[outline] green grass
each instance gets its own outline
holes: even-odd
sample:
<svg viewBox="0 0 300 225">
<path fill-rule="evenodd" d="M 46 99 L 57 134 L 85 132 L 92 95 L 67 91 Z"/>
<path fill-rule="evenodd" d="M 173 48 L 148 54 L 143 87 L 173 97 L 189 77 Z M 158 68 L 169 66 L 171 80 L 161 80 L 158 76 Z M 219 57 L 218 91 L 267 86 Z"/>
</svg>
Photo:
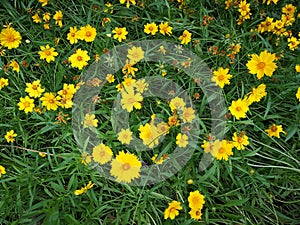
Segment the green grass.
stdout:
<svg viewBox="0 0 300 225">
<path fill-rule="evenodd" d="M 87 0 L 50 1 L 44 8 L 37 0 L 11 1 L 3 0 L 0 4 L 0 27 L 9 23 L 22 34 L 22 42 L 19 48 L 10 50 L 6 49 L 6 55 L 0 57 L 0 76 L 9 79 L 9 85 L 0 91 L 0 165 L 4 166 L 7 172 L 0 177 L 0 224 L 151 224 L 295 224 L 299 224 L 300 188 L 299 173 L 300 129 L 300 104 L 295 95 L 300 84 L 300 73 L 295 73 L 295 65 L 300 63 L 300 55 L 299 48 L 294 51 L 289 50 L 287 38 L 268 33 L 259 34 L 250 32 L 267 16 L 280 19 L 281 9 L 285 4 L 294 4 L 300 13 L 299 1 L 287 0 L 280 0 L 277 5 L 267 5 L 250 0 L 252 16 L 241 25 L 237 25 L 238 11 L 233 7 L 226 11 L 224 1 L 186 0 L 186 10 L 180 9 L 177 1 L 164 0 L 142 1 L 138 5 L 127 8 L 116 0 L 112 1 L 114 13 L 104 12 L 104 1 Z M 208 137 L 211 127 L 210 110 L 207 100 L 202 91 L 189 76 L 169 65 L 164 65 L 167 72 L 166 78 L 185 88 L 192 98 L 194 106 L 199 114 L 200 137 L 193 156 L 179 172 L 160 183 L 139 187 L 117 183 L 103 176 L 96 170 L 81 163 L 81 152 L 74 137 L 72 125 L 72 109 L 60 109 L 56 111 L 46 111 L 41 114 L 34 112 L 27 115 L 18 109 L 19 98 L 25 96 L 26 83 L 39 79 L 48 92 L 56 92 L 62 89 L 64 83 L 77 84 L 88 66 L 81 71 L 64 62 L 78 48 L 87 50 L 91 58 L 89 65 L 94 61 L 94 54 L 102 55 L 105 49 L 111 49 L 116 46 L 133 41 L 162 39 L 180 45 L 178 38 L 186 28 L 192 33 L 192 42 L 184 46 L 199 56 L 210 68 L 227 67 L 233 76 L 230 85 L 226 85 L 222 91 L 227 109 L 232 101 L 242 97 L 260 84 L 266 84 L 267 95 L 258 103 L 251 105 L 246 119 L 237 120 L 232 116 L 227 120 L 225 138 L 230 141 L 234 131 L 246 131 L 251 144 L 243 151 L 234 150 L 234 155 L 227 161 L 215 160 L 205 171 L 199 171 L 199 163 L 203 154 L 202 141 Z M 104 86 L 99 94 L 100 102 L 96 104 L 96 114 L 99 121 L 98 136 L 111 146 L 115 154 L 123 148 L 112 128 L 110 121 L 111 109 L 118 93 L 115 86 L 122 81 L 123 72 L 119 71 L 115 75 L 116 82 Z M 265 77 L 261 80 L 249 73 L 245 63 L 250 59 L 249 54 L 258 54 L 265 49 L 282 56 L 277 62 L 278 67 L 272 77 Z M 166 103 L 157 104 L 158 98 L 150 97 L 143 100 L 143 108 L 130 114 L 129 121 L 134 134 L 138 136 L 139 125 L 151 121 L 150 116 L 155 113 L 166 121 L 171 114 Z M 72 46 L 66 38 L 69 28 L 75 26 L 79 27 L 89 24 L 97 29 L 97 36 L 94 42 L 88 43 L 81 41 Z M 50 12 L 52 17 L 56 10 L 63 10 L 63 27 L 59 28 L 51 18 L 52 29 L 45 31 L 42 24 L 37 24 L 32 21 L 29 9 L 34 13 L 39 9 L 43 12 Z M 190 218 L 187 198 L 190 192 L 198 190 L 206 197 L 201 220 L 197 222 Z M 166 21 L 174 28 L 172 36 L 164 36 L 158 33 L 153 37 L 144 33 L 144 24 L 152 22 L 158 23 Z M 139 62 L 137 78 L 161 74 L 157 63 Z M 217 46 L 219 51 L 227 51 L 232 43 L 241 43 L 241 49 L 232 64 L 226 55 L 212 54 L 210 47 Z M 155 153 L 172 152 L 178 129 L 172 129 L 161 145 L 155 149 Z M 183 208 L 174 220 L 164 220 L 164 211 L 172 200 L 180 201 Z M 39 59 L 38 52 L 46 43 L 55 48 L 59 55 L 49 64 L 44 60 Z M 126 27 L 128 31 L 127 40 L 122 43 L 108 36 L 115 27 Z M 282 125 L 286 135 L 281 134 L 281 138 L 269 137 L 265 131 L 273 123 Z M 17 60 L 22 68 L 19 74 L 9 68 L 5 71 L 5 66 L 13 59 Z M 90 180 L 96 185 L 81 196 L 74 195 L 74 191 L 85 186 Z M 7 143 L 4 136 L 12 128 L 18 135 L 14 143 Z M 152 152 L 135 152 L 143 159 L 143 163 L 151 164 Z M 290 28 L 296 38 L 299 33 L 299 16 Z M 66 123 L 55 123 L 60 111 L 70 118 Z M 206 26 L 202 26 L 205 14 L 215 18 Z M 100 23 L 105 16 L 112 20 L 103 27 Z M 47 152 L 46 157 L 42 157 L 36 152 Z M 193 97 L 196 92 L 201 94 L 198 100 Z M 29 67 L 21 66 L 22 61 L 26 61 Z M 188 179 L 195 181 L 190 185 L 186 183 Z M 139 21 L 130 20 L 137 15 Z M 61 38 L 56 45 L 55 38 Z M 262 9 L 267 14 L 261 15 Z"/>
</svg>

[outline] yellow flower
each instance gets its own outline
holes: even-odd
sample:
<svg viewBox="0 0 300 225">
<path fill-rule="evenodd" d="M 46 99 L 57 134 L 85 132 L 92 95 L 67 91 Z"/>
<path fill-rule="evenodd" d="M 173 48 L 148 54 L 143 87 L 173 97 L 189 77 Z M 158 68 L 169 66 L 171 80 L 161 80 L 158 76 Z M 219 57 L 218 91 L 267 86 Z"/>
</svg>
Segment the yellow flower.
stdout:
<svg viewBox="0 0 300 225">
<path fill-rule="evenodd" d="M 11 68 L 12 66 L 12 70 L 17 72 L 18 74 L 20 71 L 20 67 L 18 63 L 14 60 L 12 60 L 9 65 Z"/>
<path fill-rule="evenodd" d="M 282 9 L 282 13 L 293 16 L 297 9 L 297 7 L 296 7 L 291 4 L 289 4 L 285 5 Z"/>
<path fill-rule="evenodd" d="M 166 122 L 163 121 L 158 124 L 157 125 L 157 130 L 160 136 L 161 135 L 165 135 L 169 133 L 169 128 L 170 128 Z"/>
<path fill-rule="evenodd" d="M 63 14 L 61 10 L 58 11 L 57 10 L 53 17 L 54 21 L 55 19 L 55 24 L 56 24 L 60 27 L 62 27 L 62 24 Z"/>
<path fill-rule="evenodd" d="M 158 31 L 158 27 L 153 21 L 152 23 L 148 23 L 145 25 L 144 26 L 144 31 L 146 34 L 150 34 L 151 32 L 151 35 L 155 35 Z"/>
<path fill-rule="evenodd" d="M 24 110 L 27 115 L 28 112 L 32 112 L 35 106 L 34 103 L 34 99 L 30 99 L 27 95 L 25 98 L 20 98 L 20 102 L 17 105 L 19 106 L 19 110 Z"/>
<path fill-rule="evenodd" d="M 182 210 L 182 207 L 180 202 L 176 201 L 173 200 L 171 203 L 167 203 L 169 204 L 168 208 L 165 209 L 164 214 L 164 218 L 165 220 L 169 218 L 172 220 L 174 220 L 176 216 L 180 215 L 179 214 L 179 210 Z"/>
<path fill-rule="evenodd" d="M 78 38 L 82 40 L 85 40 L 87 42 L 93 42 L 97 34 L 96 28 L 93 27 L 88 24 L 88 25 L 85 26 L 80 28 L 80 30 L 78 32 L 79 37 Z"/>
<path fill-rule="evenodd" d="M 140 177 L 140 171 L 142 164 L 136 155 L 130 153 L 126 153 L 122 150 L 116 157 L 116 158 L 112 160 L 110 173 L 111 175 L 116 177 L 116 182 L 121 182 L 130 183 L 132 180 Z"/>
<path fill-rule="evenodd" d="M 130 128 L 126 129 L 125 131 L 125 129 L 121 129 L 121 130 L 118 134 L 118 140 L 123 144 L 128 144 L 129 146 L 131 139 L 132 141 L 132 131 L 131 133 Z"/>
<path fill-rule="evenodd" d="M 241 132 L 241 134 L 239 135 L 237 135 L 237 132 L 235 132 L 232 138 L 234 147 L 236 147 L 238 151 L 239 150 L 244 150 L 245 148 L 245 146 L 249 145 L 248 137 L 246 136 L 245 132 Z"/>
<path fill-rule="evenodd" d="M 32 15 L 33 22 L 37 23 L 41 23 L 42 22 L 38 14 L 39 13 L 35 13 L 33 17 Z"/>
<path fill-rule="evenodd" d="M 16 140 L 14 139 L 17 135 L 18 134 L 14 133 L 14 130 L 9 130 L 11 131 L 8 131 L 4 137 L 8 143 L 13 142 Z"/>
<path fill-rule="evenodd" d="M 47 110 L 57 110 L 59 103 L 60 98 L 61 100 L 60 96 L 56 96 L 52 93 L 44 93 L 43 97 L 40 98 L 40 99 L 42 102 L 42 106 L 46 106 Z"/>
<path fill-rule="evenodd" d="M 300 88 L 299 86 L 296 94 L 296 98 L 300 101 Z"/>
<path fill-rule="evenodd" d="M 274 136 L 278 138 L 280 138 L 280 134 L 281 132 L 285 134 L 287 133 L 284 131 L 283 130 L 282 125 L 277 125 L 273 124 L 266 130 L 265 131 L 269 134 L 267 135 L 271 137 Z"/>
<path fill-rule="evenodd" d="M 73 104 L 73 103 L 72 99 L 66 96 L 62 96 L 60 100 L 59 105 L 63 108 L 72 108 Z"/>
<path fill-rule="evenodd" d="M 44 46 L 40 46 L 41 51 L 38 52 L 39 56 L 40 54 L 40 59 L 46 59 L 47 63 L 51 63 L 50 62 L 55 60 L 55 56 L 59 55 L 57 54 L 59 53 L 55 52 L 55 48 L 51 47 L 47 44 L 44 48 Z"/>
<path fill-rule="evenodd" d="M 183 147 L 183 148 L 187 146 L 188 144 L 188 136 L 185 134 L 183 134 L 179 133 L 178 135 L 177 133 L 176 139 L 176 143 L 179 147 Z"/>
<path fill-rule="evenodd" d="M 164 160 L 163 157 L 159 157 L 161 158 L 157 159 L 158 154 L 154 154 L 154 156 L 150 159 L 154 162 L 152 163 L 158 164 L 162 164 Z"/>
<path fill-rule="evenodd" d="M 149 147 L 150 148 L 152 148 L 158 144 L 160 134 L 159 133 L 156 126 L 152 125 L 151 125 L 148 123 L 147 123 L 143 126 L 144 125 L 140 125 L 139 129 L 138 129 L 140 133 L 139 136 L 143 141 L 143 144 Z"/>
<path fill-rule="evenodd" d="M 122 72 L 127 76 L 131 74 L 134 78 L 135 76 L 135 72 L 139 71 L 138 70 L 138 68 L 133 67 L 133 63 L 128 63 L 128 60 L 126 60 L 126 63 L 122 69 Z"/>
<path fill-rule="evenodd" d="M 193 208 L 189 213 L 192 219 L 197 220 L 201 219 L 202 214 L 201 209 Z"/>
<path fill-rule="evenodd" d="M 90 58 L 87 51 L 85 50 L 81 50 L 80 47 L 77 51 L 68 58 L 71 63 L 71 66 L 80 70 L 85 66 L 89 64 L 86 62 L 90 60 Z"/>
<path fill-rule="evenodd" d="M 171 126 L 175 126 L 179 125 L 180 120 L 179 122 L 178 117 L 175 113 L 174 115 L 169 117 L 168 120 L 168 125 Z"/>
<path fill-rule="evenodd" d="M 92 156 L 94 161 L 100 163 L 102 165 L 110 161 L 112 157 L 113 153 L 110 147 L 107 146 L 102 143 L 93 148 Z"/>
<path fill-rule="evenodd" d="M 20 33 L 13 28 L 12 27 L 8 27 L 3 29 L 2 30 L 0 34 L 0 44 L 3 46 L 8 48 L 9 49 L 18 48 L 21 42 L 22 37 L 21 37 Z"/>
<path fill-rule="evenodd" d="M 134 64 L 138 62 L 144 58 L 144 52 L 141 47 L 136 47 L 134 46 L 130 49 L 128 49 L 128 53 L 127 56 L 130 61 L 130 63 Z"/>
<path fill-rule="evenodd" d="M 230 84 L 229 78 L 230 80 L 232 77 L 232 75 L 227 73 L 229 72 L 229 69 L 227 68 L 223 69 L 225 68 L 220 67 L 220 68 L 217 69 L 219 70 L 213 71 L 213 73 L 214 75 L 211 80 L 216 83 L 219 87 L 223 88 L 225 84 Z"/>
<path fill-rule="evenodd" d="M 181 120 L 182 119 L 184 123 L 189 122 L 187 123 L 191 123 L 195 117 L 195 110 L 191 107 L 187 107 L 189 108 L 185 108 L 184 107 L 183 112 L 181 116 Z"/>
<path fill-rule="evenodd" d="M 9 79 L 1 78 L 0 79 L 0 90 L 4 87 L 9 85 L 8 80 Z"/>
<path fill-rule="evenodd" d="M 4 168 L 1 164 L 0 167 L 0 179 L 2 175 L 5 174 L 6 174 L 5 166 Z"/>
<path fill-rule="evenodd" d="M 108 74 L 106 75 L 106 79 L 109 83 L 113 83 L 115 81 L 114 76 L 113 74 Z"/>
<path fill-rule="evenodd" d="M 115 27 L 115 29 L 111 32 L 116 34 L 112 37 L 115 39 L 118 39 L 119 42 L 123 41 L 121 40 L 126 40 L 126 35 L 129 33 L 126 31 L 126 27 L 123 28 Z"/>
<path fill-rule="evenodd" d="M 134 88 L 135 86 L 137 92 L 142 93 L 146 90 L 148 89 L 149 84 L 145 82 L 145 79 L 140 79 L 136 81 L 134 85 Z"/>
<path fill-rule="evenodd" d="M 68 98 L 66 99 L 71 99 L 76 92 L 76 89 L 74 84 L 68 84 L 64 83 L 63 88 L 62 90 L 58 91 L 58 94 L 62 96 L 63 97 Z"/>
<path fill-rule="evenodd" d="M 47 5 L 48 4 L 48 0 L 38 0 L 41 4 L 42 2 L 42 5 L 43 7 Z"/>
<path fill-rule="evenodd" d="M 249 104 L 252 104 L 254 102 L 259 102 L 263 97 L 267 95 L 267 94 L 266 90 L 265 92 L 266 86 L 265 84 L 261 84 L 256 88 L 252 88 L 252 90 L 249 94 L 248 99 Z"/>
<path fill-rule="evenodd" d="M 232 103 L 229 109 L 232 115 L 236 117 L 237 121 L 238 120 L 241 118 L 246 118 L 246 113 L 247 113 L 249 109 L 249 105 L 248 104 L 247 99 L 243 100 L 241 99 L 236 100 L 238 101 L 232 101 Z"/>
<path fill-rule="evenodd" d="M 293 51 L 298 48 L 299 43 L 300 45 L 300 41 L 298 41 L 296 37 L 291 37 L 287 39 L 289 44 L 288 45 L 291 51 L 292 50 Z"/>
<path fill-rule="evenodd" d="M 49 22 L 49 21 L 51 17 L 49 16 L 52 15 L 48 12 L 45 12 L 43 15 L 43 19 L 46 23 Z"/>
<path fill-rule="evenodd" d="M 250 4 L 245 1 L 247 0 L 242 1 L 240 2 L 238 11 L 239 11 L 242 17 L 247 17 L 245 16 L 249 15 L 250 9 Z"/>
<path fill-rule="evenodd" d="M 94 185 L 90 180 L 89 183 L 84 187 L 75 191 L 74 192 L 75 195 L 80 195 L 84 193 L 88 190 L 92 188 Z"/>
<path fill-rule="evenodd" d="M 98 125 L 98 119 L 96 119 L 94 114 L 85 114 L 84 121 L 84 128 L 91 127 L 97 127 Z"/>
<path fill-rule="evenodd" d="M 130 4 L 130 3 L 134 5 L 136 5 L 136 4 L 135 0 L 120 0 L 120 4 L 124 4 L 126 1 L 126 7 L 129 8 Z"/>
<path fill-rule="evenodd" d="M 295 67 L 296 72 L 300 73 L 300 65 L 297 64 Z"/>
<path fill-rule="evenodd" d="M 37 98 L 41 96 L 41 94 L 46 90 L 42 88 L 41 89 L 40 80 L 36 80 L 31 83 L 26 83 L 26 87 L 25 92 L 27 92 L 28 93 L 30 97 Z"/>
<path fill-rule="evenodd" d="M 71 44 L 74 44 L 78 42 L 79 36 L 79 31 L 78 33 L 77 28 L 75 25 L 74 27 L 70 27 L 69 32 L 67 35 L 67 40 L 69 40 Z"/>
<path fill-rule="evenodd" d="M 269 0 L 263 0 L 263 3 L 266 3 L 266 1 L 267 1 L 267 6 L 268 5 L 272 2 L 275 4 L 278 4 L 276 3 L 280 0 Z"/>
<path fill-rule="evenodd" d="M 133 89 L 135 86 L 135 79 L 134 79 L 130 77 L 127 78 L 126 77 L 122 83 L 123 84 L 126 91 L 129 90 L 133 90 Z"/>
<path fill-rule="evenodd" d="M 192 33 L 188 32 L 190 31 L 184 30 L 183 34 L 179 37 L 179 39 L 181 42 L 181 44 L 188 44 L 191 40 Z"/>
<path fill-rule="evenodd" d="M 83 152 L 81 156 L 81 163 L 85 165 L 89 164 L 91 161 L 91 157 L 87 152 Z"/>
<path fill-rule="evenodd" d="M 217 160 L 220 160 L 225 159 L 223 160 L 228 161 L 228 157 L 231 155 L 233 155 L 232 148 L 233 148 L 233 144 L 231 142 L 224 140 L 221 141 L 217 140 L 215 142 L 214 140 L 212 154 Z"/>
<path fill-rule="evenodd" d="M 143 98 L 140 93 L 134 93 L 133 89 L 129 89 L 126 91 L 122 91 L 121 94 L 121 105 L 123 109 L 127 110 L 127 112 L 131 112 L 133 109 L 133 108 L 137 109 L 141 109 L 141 103 L 143 100 Z"/>
<path fill-rule="evenodd" d="M 172 99 L 171 100 L 169 104 L 170 107 L 172 112 L 174 112 L 176 109 L 176 111 L 183 110 L 184 106 L 185 108 L 185 103 L 183 99 L 179 97 L 176 97 Z"/>
<path fill-rule="evenodd" d="M 39 152 L 39 156 L 44 157 L 46 157 L 47 154 L 43 152 Z"/>
<path fill-rule="evenodd" d="M 173 27 L 169 26 L 168 22 L 163 22 L 165 23 L 161 23 L 159 26 L 160 32 L 161 34 L 166 35 L 166 34 L 170 36 L 172 33 L 172 28 Z"/>
<path fill-rule="evenodd" d="M 262 52 L 261 52 L 259 56 L 257 54 L 253 54 L 251 55 L 251 59 L 246 65 L 249 70 L 249 73 L 254 74 L 256 74 L 258 79 L 261 79 L 264 75 L 268 76 L 272 76 L 277 66 L 273 61 L 275 60 L 275 54 L 272 54 L 266 51 L 266 50 Z"/>
</svg>

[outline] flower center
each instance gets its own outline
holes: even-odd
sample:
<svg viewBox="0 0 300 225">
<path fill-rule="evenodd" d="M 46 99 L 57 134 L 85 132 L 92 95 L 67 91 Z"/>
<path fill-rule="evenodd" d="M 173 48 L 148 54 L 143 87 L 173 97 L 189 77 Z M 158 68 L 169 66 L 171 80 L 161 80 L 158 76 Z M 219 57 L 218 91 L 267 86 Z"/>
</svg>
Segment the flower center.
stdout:
<svg viewBox="0 0 300 225">
<path fill-rule="evenodd" d="M 49 101 L 50 104 L 53 104 L 54 102 L 53 98 L 52 100 L 51 98 Z"/>
<path fill-rule="evenodd" d="M 67 95 L 69 93 L 65 90 L 64 89 L 62 93 L 64 94 L 62 95 Z"/>
<path fill-rule="evenodd" d="M 240 137 L 238 137 L 237 140 L 237 142 L 241 144 L 243 141 L 244 140 Z"/>
<path fill-rule="evenodd" d="M 224 78 L 224 75 L 220 75 L 219 78 L 219 80 L 224 80 L 225 76 Z"/>
<path fill-rule="evenodd" d="M 262 69 L 267 65 L 263 62 L 259 62 L 257 66 L 259 69 Z"/>
<path fill-rule="evenodd" d="M 271 22 L 267 22 L 266 25 L 269 26 L 271 25 Z"/>
<path fill-rule="evenodd" d="M 87 31 L 86 34 L 87 37 L 89 37 L 93 34 L 89 31 Z"/>
<path fill-rule="evenodd" d="M 71 36 L 74 37 L 75 37 L 75 33 L 71 33 Z"/>
<path fill-rule="evenodd" d="M 242 108 L 239 106 L 237 108 L 236 106 L 236 111 L 241 111 Z"/>
<path fill-rule="evenodd" d="M 105 152 L 103 151 L 102 151 L 99 153 L 100 157 L 104 157 L 105 156 Z"/>
<path fill-rule="evenodd" d="M 221 154 L 225 152 L 225 149 L 224 148 L 220 148 L 219 150 L 219 154 L 220 152 Z"/>
<path fill-rule="evenodd" d="M 122 35 L 122 30 L 120 29 L 118 30 L 117 30 L 116 34 L 118 35 Z"/>
<path fill-rule="evenodd" d="M 47 50 L 45 50 L 45 54 L 48 56 L 51 55 L 51 51 Z"/>
<path fill-rule="evenodd" d="M 82 59 L 82 56 L 77 56 L 77 60 L 80 61 L 82 61 L 83 57 Z"/>
<path fill-rule="evenodd" d="M 277 127 L 276 126 L 272 126 L 271 129 L 272 132 L 276 132 L 277 131 Z"/>
<path fill-rule="evenodd" d="M 14 36 L 12 35 L 10 35 L 7 37 L 7 41 L 10 42 L 14 42 L 15 40 Z"/>
<path fill-rule="evenodd" d="M 125 171 L 129 170 L 131 166 L 130 165 L 129 163 L 126 163 L 122 165 L 122 169 Z"/>
<path fill-rule="evenodd" d="M 195 216 L 200 216 L 201 212 L 200 214 L 200 211 L 197 210 L 195 214 L 197 215 Z"/>
<path fill-rule="evenodd" d="M 26 108 L 30 106 L 30 103 L 29 102 L 25 102 L 24 105 L 25 109 Z"/>
<path fill-rule="evenodd" d="M 32 85 L 32 89 L 35 90 L 37 90 L 37 85 Z"/>
</svg>

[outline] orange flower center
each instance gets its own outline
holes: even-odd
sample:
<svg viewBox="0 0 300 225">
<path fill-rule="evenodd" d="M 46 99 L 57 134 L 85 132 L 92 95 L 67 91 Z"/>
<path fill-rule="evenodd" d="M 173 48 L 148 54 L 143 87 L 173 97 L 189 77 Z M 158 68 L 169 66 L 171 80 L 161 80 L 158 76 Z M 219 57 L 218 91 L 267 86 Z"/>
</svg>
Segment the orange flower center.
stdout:
<svg viewBox="0 0 300 225">
<path fill-rule="evenodd" d="M 195 216 L 200 216 L 201 212 L 197 210 L 195 214 L 197 215 Z"/>
<path fill-rule="evenodd" d="M 82 56 L 77 56 L 77 60 L 80 61 L 82 61 L 83 57 L 82 59 Z"/>
<path fill-rule="evenodd" d="M 32 89 L 35 90 L 37 90 L 37 85 L 32 85 Z"/>
<path fill-rule="evenodd" d="M 30 103 L 29 102 L 25 102 L 24 105 L 25 109 L 26 108 L 30 106 Z"/>
<path fill-rule="evenodd" d="M 99 153 L 100 157 L 104 157 L 105 156 L 105 152 L 103 151 L 102 151 Z"/>
<path fill-rule="evenodd" d="M 276 126 L 272 126 L 271 129 L 272 132 L 276 132 L 277 131 L 277 127 Z"/>
<path fill-rule="evenodd" d="M 269 26 L 271 25 L 271 22 L 267 22 L 266 25 Z"/>
<path fill-rule="evenodd" d="M 89 31 L 87 31 L 86 34 L 87 37 L 89 37 L 93 34 Z"/>
<path fill-rule="evenodd" d="M 118 35 L 122 35 L 122 30 L 120 29 L 118 29 L 116 33 Z"/>
<path fill-rule="evenodd" d="M 49 56 L 50 54 L 51 56 L 51 51 L 49 50 L 45 50 L 45 54 Z"/>
<path fill-rule="evenodd" d="M 239 137 L 237 138 L 237 142 L 241 144 L 243 142 L 243 138 Z"/>
<path fill-rule="evenodd" d="M 153 27 L 151 26 L 147 28 L 151 31 L 153 30 Z"/>
<path fill-rule="evenodd" d="M 64 97 L 61 101 L 62 104 L 66 104 L 66 100 L 67 101 Z"/>
<path fill-rule="evenodd" d="M 64 89 L 62 93 L 64 94 L 62 95 L 67 95 L 69 93 L 65 90 Z"/>
<path fill-rule="evenodd" d="M 222 80 L 226 77 L 223 75 L 219 75 L 218 79 L 219 77 L 219 80 Z"/>
<path fill-rule="evenodd" d="M 131 166 L 130 165 L 129 163 L 126 163 L 122 165 L 122 169 L 125 171 L 129 170 Z"/>
<path fill-rule="evenodd" d="M 71 33 L 71 36 L 74 37 L 75 37 L 75 33 Z"/>
<path fill-rule="evenodd" d="M 7 37 L 7 41 L 10 42 L 14 42 L 15 40 L 14 36 L 12 35 L 10 35 Z"/>
<path fill-rule="evenodd" d="M 219 154 L 220 152 L 221 154 L 225 152 L 225 149 L 224 148 L 220 148 L 219 150 Z"/>
<path fill-rule="evenodd" d="M 236 106 L 236 111 L 241 111 L 242 108 L 238 106 L 237 108 Z"/>
<path fill-rule="evenodd" d="M 50 104 L 53 104 L 54 102 L 53 98 L 52 100 L 51 98 L 49 101 Z"/>
<path fill-rule="evenodd" d="M 259 62 L 257 66 L 259 69 L 262 69 L 267 65 L 263 62 Z"/>
</svg>

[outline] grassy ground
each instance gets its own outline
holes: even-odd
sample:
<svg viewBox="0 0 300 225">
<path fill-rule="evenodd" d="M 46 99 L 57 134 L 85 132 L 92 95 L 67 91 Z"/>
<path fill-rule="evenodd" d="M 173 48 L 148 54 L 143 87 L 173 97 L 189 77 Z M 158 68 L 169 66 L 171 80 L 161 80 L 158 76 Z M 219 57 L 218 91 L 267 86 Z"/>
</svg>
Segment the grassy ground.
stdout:
<svg viewBox="0 0 300 225">
<path fill-rule="evenodd" d="M 238 26 L 238 3 L 226 9 L 225 1 L 193 0 L 180 1 L 170 0 L 137 1 L 128 8 L 117 0 L 109 2 L 114 5 L 110 9 L 103 1 L 89 0 L 49 1 L 46 7 L 36 0 L 13 1 L 5 0 L 0 2 L 0 29 L 9 24 L 22 35 L 21 45 L 11 50 L 0 44 L 0 52 L 5 51 L 0 58 L 0 78 L 8 79 L 9 85 L 0 89 L 0 164 L 5 170 L 0 177 L 0 224 L 229 224 L 299 224 L 300 181 L 299 174 L 300 105 L 296 95 L 300 82 L 300 74 L 295 68 L 300 62 L 299 47 L 292 50 L 288 45 L 289 36 L 257 31 L 258 25 L 268 17 L 281 20 L 282 9 L 287 3 L 296 6 L 295 21 L 290 25 L 285 26 L 291 35 L 299 39 L 300 6 L 297 0 L 279 0 L 277 4 L 249 0 L 252 15 Z M 173 66 L 156 63 L 139 63 L 133 66 L 138 68 L 136 79 L 167 73 L 165 77 L 180 85 L 188 92 L 199 115 L 200 136 L 193 156 L 180 171 L 164 181 L 155 184 L 135 187 L 127 183 L 119 183 L 104 177 L 94 167 L 82 164 L 82 149 L 78 147 L 73 135 L 72 118 L 72 109 L 60 107 L 56 110 L 46 110 L 40 98 L 35 99 L 36 111 L 26 113 L 18 107 L 19 99 L 26 96 L 26 84 L 39 79 L 46 92 L 57 92 L 63 89 L 64 83 L 77 85 L 88 67 L 110 49 L 121 44 L 137 41 L 162 39 L 180 45 L 179 37 L 187 29 L 192 35 L 192 40 L 183 46 L 195 53 L 214 71 L 220 67 L 227 68 L 232 76 L 230 83 L 221 89 L 228 112 L 226 116 L 227 121 L 224 139 L 231 141 L 234 132 L 245 131 L 250 141 L 244 150 L 233 149 L 233 155 L 227 160 L 214 160 L 206 170 L 199 172 L 199 162 L 203 155 L 202 140 L 208 140 L 211 127 L 210 108 L 203 92 L 190 77 Z M 130 151 L 119 142 L 110 122 L 111 110 L 118 96 L 116 85 L 122 82 L 124 74 L 119 71 L 114 74 L 115 81 L 104 85 L 96 105 L 96 112 L 98 137 L 111 147 L 115 156 L 123 149 Z M 172 114 L 166 101 L 152 97 L 143 100 L 142 110 L 133 109 L 129 117 L 130 127 L 138 138 L 138 126 L 151 121 L 150 116 L 154 114 L 166 121 Z M 265 50 L 276 55 L 276 69 L 272 75 L 257 79 L 256 75 L 250 73 L 246 65 L 250 60 L 252 54 L 259 54 Z M 260 84 L 265 84 L 267 95 L 250 106 L 246 118 L 238 119 L 228 111 L 232 102 L 244 96 Z M 72 45 L 67 38 L 70 26 L 80 28 L 88 24 L 97 29 L 97 36 L 93 42 L 80 41 Z M 202 209 L 202 217 L 198 221 L 191 219 L 188 199 L 189 193 L 198 190 L 204 196 L 205 202 Z M 157 154 L 164 152 L 171 154 L 176 146 L 176 136 L 180 128 L 173 127 L 160 145 L 153 152 Z M 171 36 L 159 34 L 149 35 L 144 32 L 144 24 L 167 22 L 173 28 Z M 79 48 L 87 51 L 90 58 L 87 65 L 81 70 L 72 66 L 68 59 Z M 48 44 L 60 53 L 49 63 L 38 55 L 40 47 Z M 172 200 L 180 202 L 182 207 L 175 219 L 164 219 L 164 211 Z M 114 27 L 126 27 L 128 33 L 125 40 L 121 42 L 113 38 Z M 266 131 L 273 124 L 282 125 L 283 131 L 279 137 L 270 137 Z M 145 164 L 152 164 L 152 152 L 143 153 L 132 151 Z M 45 11 L 51 13 L 50 30 L 45 29 L 42 15 Z M 62 27 L 56 25 L 53 16 L 58 9 L 63 12 Z M 86 186 L 90 180 L 95 185 L 80 195 L 75 195 L 74 191 Z M 4 136 L 12 129 L 18 135 L 9 144 Z M 241 50 L 232 55 L 231 44 L 240 44 Z M 42 23 L 34 23 L 32 17 L 36 12 L 40 15 Z M 20 72 L 12 70 L 12 59 L 20 65 Z M 102 25 L 103 17 L 111 20 Z M 188 184 L 188 180 L 193 180 L 193 184 Z"/>
</svg>

